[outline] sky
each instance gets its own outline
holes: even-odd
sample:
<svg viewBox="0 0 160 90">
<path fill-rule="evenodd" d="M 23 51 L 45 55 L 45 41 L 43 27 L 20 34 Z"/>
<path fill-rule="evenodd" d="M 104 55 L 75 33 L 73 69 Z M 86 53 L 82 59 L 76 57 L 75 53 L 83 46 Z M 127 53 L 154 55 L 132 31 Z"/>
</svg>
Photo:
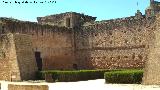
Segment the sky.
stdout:
<svg viewBox="0 0 160 90">
<path fill-rule="evenodd" d="M 49 15 L 57 14 L 67 12 L 73 12 L 84 13 L 84 14 L 92 16 L 97 17 L 97 21 L 118 18 L 133 16 L 135 15 L 135 13 L 137 10 L 138 8 L 143 14 L 145 13 L 145 9 L 149 6 L 149 1 L 151 0 L 51 0 L 53 2 L 51 3 L 39 3 L 40 2 L 45 2 L 45 1 L 49 2 L 50 0 L 35 0 L 38 3 L 24 3 L 18 4 L 20 3 L 15 3 L 15 0 L 0 0 L 0 17 L 9 17 L 25 21 L 30 21 L 37 22 L 36 17 L 41 17 Z M 17 2 L 22 1 L 20 2 L 24 1 L 33 2 L 34 0 L 20 0 L 16 0 Z M 12 2 L 10 3 L 3 3 L 5 2 Z M 138 1 L 138 5 L 137 7 L 137 3 Z M 160 0 L 156 0 L 159 1 L 160 1 Z M 54 2 L 56 1 L 56 3 Z"/>
</svg>

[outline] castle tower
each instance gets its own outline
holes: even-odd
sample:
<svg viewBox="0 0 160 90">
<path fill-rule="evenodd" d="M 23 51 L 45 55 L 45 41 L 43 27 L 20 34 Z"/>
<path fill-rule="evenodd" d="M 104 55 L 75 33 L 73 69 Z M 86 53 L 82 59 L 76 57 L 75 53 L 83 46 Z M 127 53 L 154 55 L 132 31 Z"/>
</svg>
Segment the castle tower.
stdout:
<svg viewBox="0 0 160 90">
<path fill-rule="evenodd" d="M 135 14 L 135 18 L 138 19 L 142 18 L 143 16 L 141 12 L 139 11 L 141 10 L 137 10 L 137 12 Z"/>
<path fill-rule="evenodd" d="M 147 18 L 150 17 L 154 16 L 160 12 L 160 2 L 152 0 L 150 0 L 150 6 L 146 9 L 145 14 L 146 12 L 146 16 Z"/>
<path fill-rule="evenodd" d="M 37 17 L 37 20 L 39 24 L 46 24 L 56 26 L 62 26 L 70 28 L 79 27 L 82 25 L 83 25 L 83 23 L 87 22 L 91 22 L 96 20 L 96 17 L 94 17 L 86 15 L 80 13 L 72 12 L 68 12 L 59 14 L 53 15 L 51 15 L 43 17 Z"/>
<path fill-rule="evenodd" d="M 154 0 L 150 0 L 150 4 L 153 4 L 154 2 Z"/>
</svg>

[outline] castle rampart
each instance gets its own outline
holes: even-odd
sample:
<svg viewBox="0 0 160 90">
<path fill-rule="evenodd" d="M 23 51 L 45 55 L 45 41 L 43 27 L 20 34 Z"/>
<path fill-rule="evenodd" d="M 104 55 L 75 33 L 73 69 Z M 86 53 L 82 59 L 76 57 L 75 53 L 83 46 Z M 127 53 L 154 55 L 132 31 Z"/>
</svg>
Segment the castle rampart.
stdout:
<svg viewBox="0 0 160 90">
<path fill-rule="evenodd" d="M 146 18 L 144 15 L 140 18 L 136 18 L 136 16 L 131 17 L 121 18 L 117 19 L 100 21 L 92 22 L 86 22 L 82 27 L 68 28 L 59 26 L 43 25 L 36 23 L 4 19 L 2 17 L 1 21 L 4 23 L 2 29 L 3 29 L 1 33 L 7 33 L 9 32 L 14 33 L 18 33 L 31 35 L 33 44 L 33 48 L 39 64 L 39 70 L 44 69 L 72 69 L 76 65 L 80 69 L 106 68 L 110 69 L 115 68 L 143 68 L 144 64 L 144 60 L 147 59 L 146 49 L 148 45 L 149 38 L 154 38 L 150 35 L 153 27 L 151 27 L 155 20 L 155 17 Z"/>
</svg>

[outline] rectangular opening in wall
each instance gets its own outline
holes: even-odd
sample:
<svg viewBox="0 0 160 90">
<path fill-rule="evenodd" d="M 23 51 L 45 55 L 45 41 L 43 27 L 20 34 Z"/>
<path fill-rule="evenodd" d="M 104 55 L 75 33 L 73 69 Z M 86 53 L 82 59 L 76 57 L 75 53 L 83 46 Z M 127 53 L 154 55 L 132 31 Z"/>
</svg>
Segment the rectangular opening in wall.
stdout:
<svg viewBox="0 0 160 90">
<path fill-rule="evenodd" d="M 66 27 L 70 27 L 70 22 L 71 22 L 70 18 L 66 18 Z"/>
<path fill-rule="evenodd" d="M 5 33 L 4 28 L 4 26 L 2 26 L 2 34 L 4 34 Z"/>
<path fill-rule="evenodd" d="M 77 64 L 73 64 L 73 69 L 78 70 L 78 65 Z"/>
<path fill-rule="evenodd" d="M 39 52 L 35 52 L 35 56 L 38 69 L 40 72 L 42 69 L 42 62 L 41 53 Z"/>
</svg>

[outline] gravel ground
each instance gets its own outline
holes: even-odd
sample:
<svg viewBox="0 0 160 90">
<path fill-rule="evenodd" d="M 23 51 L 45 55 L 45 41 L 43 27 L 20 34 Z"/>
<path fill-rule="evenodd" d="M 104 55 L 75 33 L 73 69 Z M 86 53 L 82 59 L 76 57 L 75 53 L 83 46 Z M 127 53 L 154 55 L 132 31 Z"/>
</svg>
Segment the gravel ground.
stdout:
<svg viewBox="0 0 160 90">
<path fill-rule="evenodd" d="M 160 86 L 152 85 L 146 85 L 130 84 L 105 84 L 105 83 L 104 79 L 100 79 L 96 80 L 83 81 L 77 82 L 61 82 L 50 84 L 49 85 L 49 90 L 87 90 L 85 89 L 90 90 L 160 90 Z"/>
<path fill-rule="evenodd" d="M 7 89 L 8 83 L 9 83 L 20 85 L 47 85 L 49 86 L 49 90 L 160 90 L 160 85 L 148 85 L 132 84 L 105 84 L 105 80 L 103 79 L 99 79 L 97 80 L 82 81 L 78 82 L 65 82 L 49 83 L 44 83 L 46 82 L 41 83 L 37 83 L 23 82 L 3 82 L 3 88 L 0 89 L 1 90 L 9 90 Z"/>
</svg>

